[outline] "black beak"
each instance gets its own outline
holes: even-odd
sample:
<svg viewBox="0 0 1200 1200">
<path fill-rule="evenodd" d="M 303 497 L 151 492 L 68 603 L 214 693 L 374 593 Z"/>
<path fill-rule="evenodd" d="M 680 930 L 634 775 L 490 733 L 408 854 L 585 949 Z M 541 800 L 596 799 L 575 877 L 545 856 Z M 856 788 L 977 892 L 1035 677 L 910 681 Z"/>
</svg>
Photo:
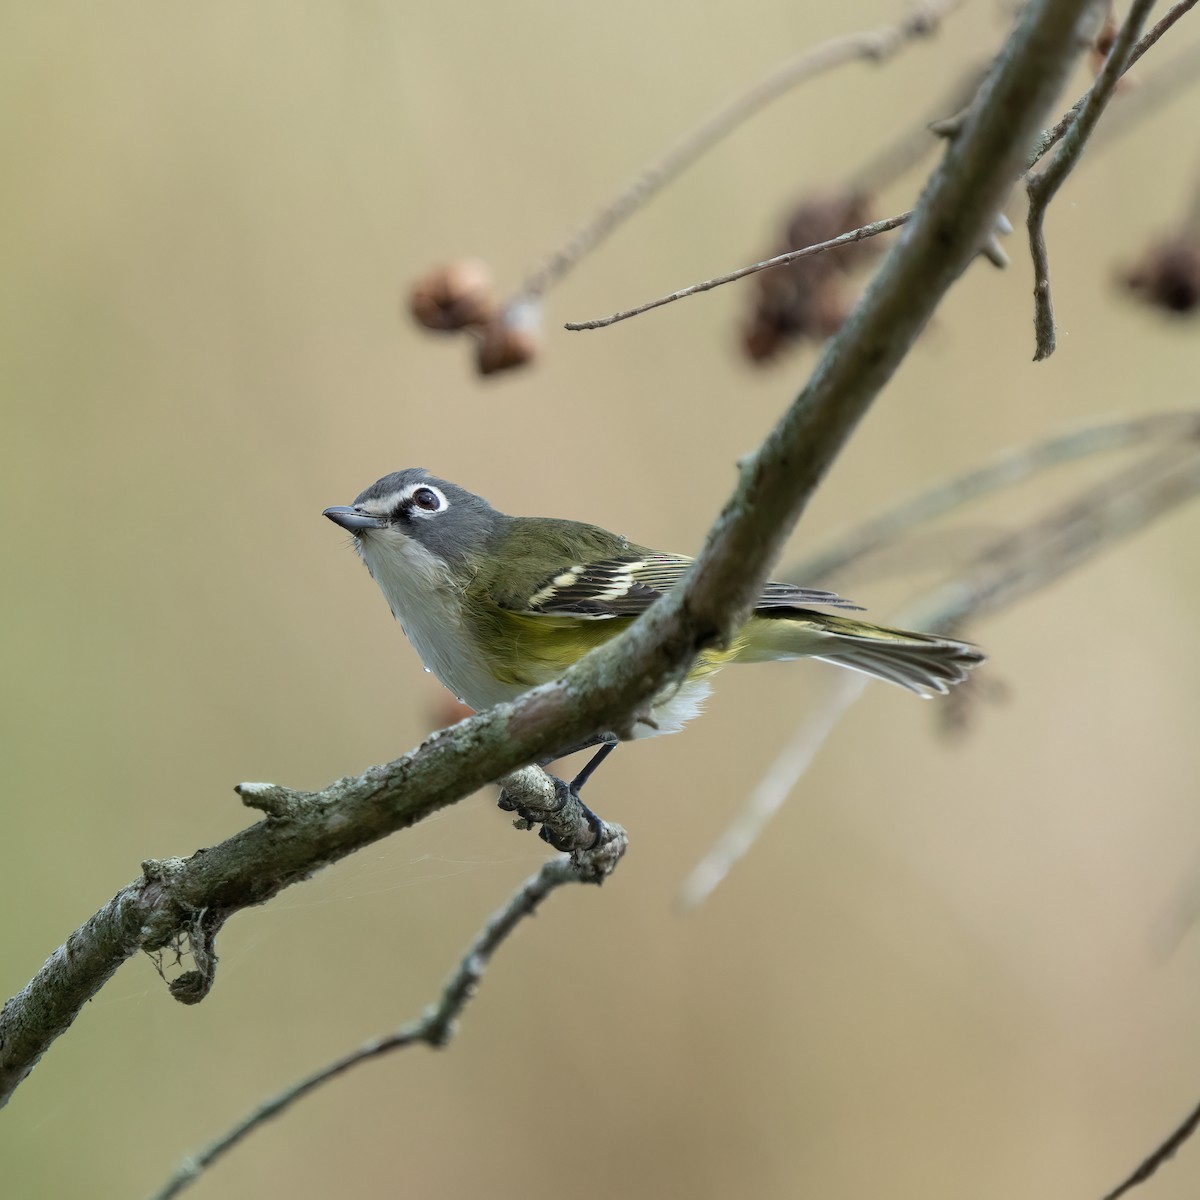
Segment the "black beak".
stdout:
<svg viewBox="0 0 1200 1200">
<path fill-rule="evenodd" d="M 387 523 L 385 519 L 369 515 L 352 507 L 342 506 L 334 506 L 324 510 L 323 515 L 344 529 L 356 534 L 363 531 L 377 529 L 385 527 Z"/>
</svg>

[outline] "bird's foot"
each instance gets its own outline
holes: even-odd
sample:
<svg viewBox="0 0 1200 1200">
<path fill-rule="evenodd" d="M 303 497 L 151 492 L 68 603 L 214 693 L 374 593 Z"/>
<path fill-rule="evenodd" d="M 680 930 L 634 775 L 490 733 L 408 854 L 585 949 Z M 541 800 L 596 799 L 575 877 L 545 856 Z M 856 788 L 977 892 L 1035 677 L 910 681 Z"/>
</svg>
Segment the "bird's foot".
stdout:
<svg viewBox="0 0 1200 1200">
<path fill-rule="evenodd" d="M 557 850 L 567 852 L 580 848 L 579 839 L 568 832 L 562 830 L 558 821 L 546 822 L 544 816 L 555 816 L 567 813 L 569 806 L 575 807 L 578 818 L 582 819 L 592 832 L 592 839 L 585 848 L 589 849 L 599 844 L 605 833 L 605 824 L 581 799 L 576 782 L 567 783 L 551 776 L 555 785 L 556 801 L 554 808 L 543 813 L 539 837 Z"/>
<path fill-rule="evenodd" d="M 605 823 L 581 799 L 576 781 L 568 783 L 554 776 L 548 776 L 554 786 L 555 796 L 553 804 L 546 808 L 522 805 L 502 790 L 497 802 L 498 807 L 503 811 L 516 813 L 519 827 L 530 829 L 540 825 L 539 836 L 556 850 L 567 852 L 591 849 L 600 844 L 605 834 Z"/>
</svg>

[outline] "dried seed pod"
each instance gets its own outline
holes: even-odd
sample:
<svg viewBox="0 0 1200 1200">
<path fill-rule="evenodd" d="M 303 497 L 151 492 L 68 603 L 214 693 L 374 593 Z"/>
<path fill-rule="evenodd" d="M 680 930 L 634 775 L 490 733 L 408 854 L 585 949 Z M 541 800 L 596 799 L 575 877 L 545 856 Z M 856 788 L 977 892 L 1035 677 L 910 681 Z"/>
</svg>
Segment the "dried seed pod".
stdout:
<svg viewBox="0 0 1200 1200">
<path fill-rule="evenodd" d="M 435 268 L 417 280 L 410 291 L 409 310 L 419 324 L 429 329 L 441 332 L 486 325 L 498 316 L 492 275 L 486 263 L 478 259 L 461 259 Z"/>
<path fill-rule="evenodd" d="M 1103 68 L 1112 49 L 1120 29 L 1120 26 L 1110 9 L 1109 14 L 1091 46 L 1089 53 L 1090 66 L 1093 74 L 1098 76 Z M 1132 87 L 1136 87 L 1136 80 L 1132 74 L 1126 74 L 1118 80 L 1114 93 L 1120 95 L 1126 93 Z"/>
<path fill-rule="evenodd" d="M 1111 9 L 1092 44 L 1091 50 L 1092 68 L 1094 73 L 1098 75 L 1114 45 L 1120 27 Z"/>
<path fill-rule="evenodd" d="M 753 363 L 766 362 L 787 345 L 808 338 L 820 343 L 839 329 L 851 307 L 845 286 L 845 275 L 880 252 L 872 238 L 762 272 L 756 278 L 752 309 L 742 329 L 742 349 Z M 776 255 L 825 241 L 870 222 L 869 198 L 856 192 L 808 196 L 790 214 Z"/>
<path fill-rule="evenodd" d="M 523 366 L 536 358 L 541 348 L 540 324 L 535 306 L 524 305 L 508 310 L 501 316 L 478 330 L 476 349 L 476 368 L 481 375 L 489 375 Z"/>
<path fill-rule="evenodd" d="M 1183 233 L 1165 238 L 1151 246 L 1136 265 L 1126 272 L 1123 278 L 1124 285 L 1147 304 L 1177 315 L 1189 314 L 1195 311 L 1200 300 L 1200 241 Z"/>
</svg>

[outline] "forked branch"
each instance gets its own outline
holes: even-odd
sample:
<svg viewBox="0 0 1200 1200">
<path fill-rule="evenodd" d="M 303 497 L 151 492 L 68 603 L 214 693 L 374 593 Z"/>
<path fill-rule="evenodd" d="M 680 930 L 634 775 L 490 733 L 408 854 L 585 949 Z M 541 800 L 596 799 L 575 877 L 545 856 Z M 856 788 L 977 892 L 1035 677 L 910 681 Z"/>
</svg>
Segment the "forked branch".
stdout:
<svg viewBox="0 0 1200 1200">
<path fill-rule="evenodd" d="M 505 906 L 492 915 L 470 945 L 443 988 L 441 995 L 419 1018 L 386 1035 L 368 1041 L 355 1050 L 304 1077 L 267 1100 L 202 1151 L 184 1161 L 164 1187 L 154 1195 L 153 1200 L 169 1200 L 198 1179 L 201 1174 L 263 1124 L 286 1111 L 306 1095 L 361 1064 L 419 1043 L 436 1049 L 448 1045 L 456 1032 L 458 1019 L 475 994 L 496 952 L 524 919 L 533 915 L 555 889 L 570 883 L 602 882 L 613 870 L 628 845 L 623 829 L 598 849 L 575 858 L 557 857 L 548 861 L 516 891 Z"/>
<path fill-rule="evenodd" d="M 1043 361 L 1055 351 L 1056 335 L 1044 225 L 1046 210 L 1064 181 L 1077 164 L 1081 154 L 1125 71 L 1195 4 L 1197 0 L 1180 0 L 1139 43 L 1138 37 L 1155 0 L 1133 0 L 1128 15 L 1119 30 L 1106 60 L 1094 84 L 1042 142 L 1037 158 L 1057 143 L 1053 157 L 1043 169 L 1027 177 L 1028 206 L 1027 227 L 1034 270 L 1034 318 L 1036 338 L 1034 361 Z"/>
</svg>

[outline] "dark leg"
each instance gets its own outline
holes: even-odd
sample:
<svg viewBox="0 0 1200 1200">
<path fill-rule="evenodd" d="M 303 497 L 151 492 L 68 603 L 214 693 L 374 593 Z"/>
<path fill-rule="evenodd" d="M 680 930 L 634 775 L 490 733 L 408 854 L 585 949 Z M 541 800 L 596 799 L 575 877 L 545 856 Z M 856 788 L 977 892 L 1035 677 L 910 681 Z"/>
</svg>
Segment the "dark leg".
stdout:
<svg viewBox="0 0 1200 1200">
<path fill-rule="evenodd" d="M 590 748 L 607 744 L 615 744 L 615 737 L 610 734 L 601 734 L 569 747 L 553 755 L 538 760 L 538 765 L 544 768 L 553 762 Z"/>
<path fill-rule="evenodd" d="M 617 746 L 616 742 L 603 742 L 597 751 L 570 783 L 570 790 L 577 794 L 599 766 Z"/>
<path fill-rule="evenodd" d="M 568 785 L 556 780 L 556 786 L 563 805 L 569 800 L 574 800 L 580 807 L 582 814 L 594 833 L 594 844 L 598 844 L 604 833 L 604 822 L 583 802 L 579 794 L 584 785 L 600 765 L 618 745 L 616 741 L 605 741 Z M 565 850 L 570 848 L 559 843 L 544 823 L 538 835 L 556 849 Z"/>
</svg>

